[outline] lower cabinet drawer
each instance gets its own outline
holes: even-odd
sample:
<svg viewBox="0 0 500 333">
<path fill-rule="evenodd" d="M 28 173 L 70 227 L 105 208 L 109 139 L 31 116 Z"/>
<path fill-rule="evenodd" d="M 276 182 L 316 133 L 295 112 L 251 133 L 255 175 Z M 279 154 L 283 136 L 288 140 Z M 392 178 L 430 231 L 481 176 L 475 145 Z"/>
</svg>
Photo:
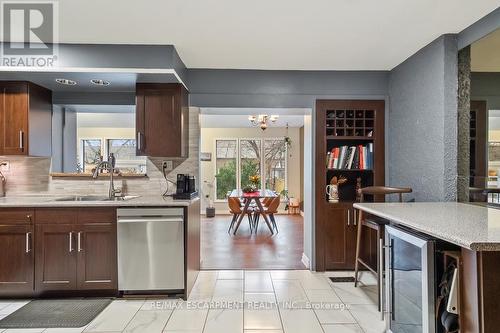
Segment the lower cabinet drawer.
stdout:
<svg viewBox="0 0 500 333">
<path fill-rule="evenodd" d="M 104 223 L 116 223 L 116 208 L 103 207 L 103 208 L 98 207 L 90 208 L 78 208 L 78 224 Z"/>
<path fill-rule="evenodd" d="M 37 208 L 36 211 L 36 224 L 77 224 L 77 209 L 73 208 Z"/>
<path fill-rule="evenodd" d="M 33 224 L 34 211 L 33 209 L 19 208 L 0 208 L 0 225 L 23 224 Z"/>
</svg>

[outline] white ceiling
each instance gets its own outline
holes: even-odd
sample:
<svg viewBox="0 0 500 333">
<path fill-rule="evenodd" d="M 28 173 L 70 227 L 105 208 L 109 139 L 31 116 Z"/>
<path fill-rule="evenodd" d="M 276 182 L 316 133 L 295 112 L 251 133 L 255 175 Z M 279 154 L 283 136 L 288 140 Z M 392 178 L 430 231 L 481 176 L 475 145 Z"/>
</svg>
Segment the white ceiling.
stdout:
<svg viewBox="0 0 500 333">
<path fill-rule="evenodd" d="M 205 0 L 201 1 L 187 0 L 124 0 L 119 1 L 87 0 L 83 1 L 59 1 L 59 42 L 83 43 L 174 44 L 188 68 L 286 69 L 309 70 L 390 70 L 421 48 L 442 34 L 459 32 L 495 9 L 500 5 L 499 0 L 415 0 L 411 1 L 391 0 L 272 0 Z"/>
<path fill-rule="evenodd" d="M 475 72 L 500 72 L 500 28 L 492 33 L 484 37 L 478 41 L 472 44 L 471 49 L 471 70 Z"/>
</svg>

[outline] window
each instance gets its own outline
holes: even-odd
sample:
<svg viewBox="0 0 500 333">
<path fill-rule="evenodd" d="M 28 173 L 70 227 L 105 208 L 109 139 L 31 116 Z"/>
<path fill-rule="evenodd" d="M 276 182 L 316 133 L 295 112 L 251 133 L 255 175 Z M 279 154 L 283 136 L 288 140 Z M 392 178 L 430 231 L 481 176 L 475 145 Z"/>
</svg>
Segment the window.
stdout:
<svg viewBox="0 0 500 333">
<path fill-rule="evenodd" d="M 80 164 L 78 167 L 79 172 L 86 173 L 92 173 L 93 170 L 101 160 L 107 160 L 110 153 L 114 153 L 116 160 L 116 166 L 122 173 L 145 174 L 146 172 L 146 168 L 147 158 L 143 156 L 136 156 L 136 139 L 110 139 L 102 138 L 96 139 L 93 138 L 89 139 L 80 139 L 81 159 L 79 156 L 78 159 Z"/>
<path fill-rule="evenodd" d="M 269 139 L 264 141 L 264 164 L 265 184 L 265 188 L 270 189 L 278 193 L 280 193 L 286 189 L 286 144 L 284 139 Z"/>
<path fill-rule="evenodd" d="M 244 188 L 253 185 L 250 181 L 250 177 L 256 175 L 261 176 L 261 140 L 253 139 L 244 139 L 240 141 L 240 164 L 241 168 L 240 175 L 240 188 Z M 261 188 L 262 180 L 258 187 Z"/>
<path fill-rule="evenodd" d="M 91 173 L 92 171 L 97 165 L 100 161 L 102 156 L 101 141 L 100 139 L 82 139 L 82 165 L 81 167 L 84 173 Z"/>
<path fill-rule="evenodd" d="M 241 190 L 243 188 L 251 185 L 250 176 L 256 175 L 260 176 L 261 181 L 259 185 L 261 189 L 269 189 L 280 193 L 287 188 L 287 147 L 284 138 L 246 138 L 242 139 L 217 139 L 215 144 L 216 146 L 216 178 L 215 187 L 217 200 L 225 200 L 230 192 L 235 189 Z"/>
<path fill-rule="evenodd" d="M 226 199 L 231 191 L 236 188 L 237 182 L 237 140 L 216 140 L 216 199 L 221 200 Z"/>
<path fill-rule="evenodd" d="M 108 154 L 113 153 L 116 159 L 116 167 L 119 168 L 122 173 L 146 173 L 146 158 L 141 156 L 136 156 L 136 139 L 107 139 L 107 150 Z"/>
</svg>

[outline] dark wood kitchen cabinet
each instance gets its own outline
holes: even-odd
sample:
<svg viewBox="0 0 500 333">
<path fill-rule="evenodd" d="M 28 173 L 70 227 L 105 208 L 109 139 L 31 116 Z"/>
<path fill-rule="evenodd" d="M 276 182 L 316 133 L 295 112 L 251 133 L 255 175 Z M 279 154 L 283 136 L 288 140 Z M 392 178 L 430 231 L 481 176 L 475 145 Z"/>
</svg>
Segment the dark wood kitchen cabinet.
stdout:
<svg viewBox="0 0 500 333">
<path fill-rule="evenodd" d="M 0 210 L 0 296 L 10 297 L 13 296 L 28 296 L 32 294 L 34 289 L 34 240 L 33 219 L 34 211 L 30 209 L 20 208 L 6 208 Z"/>
<path fill-rule="evenodd" d="M 89 290 L 98 291 L 103 295 L 115 295 L 117 291 L 117 246 L 116 223 L 116 207 L 93 207 L 91 208 L 0 208 L 0 297 L 18 296 L 22 297 L 41 296 L 50 294 L 67 293 L 77 295 Z"/>
<path fill-rule="evenodd" d="M 79 290 L 91 289 L 89 290 L 117 289 L 117 278 L 116 229 L 116 225 L 109 223 L 103 224 L 89 224 L 79 225 L 77 236 L 77 286 Z"/>
<path fill-rule="evenodd" d="M 67 208 L 59 209 L 43 209 L 37 210 L 36 219 L 36 292 L 42 294 L 49 291 L 78 290 L 117 290 L 116 216 L 116 210 L 112 208 Z"/>
<path fill-rule="evenodd" d="M 33 226 L 28 224 L 15 224 L 11 225 L 0 225 L 0 296 L 23 296 L 32 294 L 34 287 L 33 283 L 34 279 L 33 230 Z"/>
<path fill-rule="evenodd" d="M 332 204 L 328 209 L 328 213 L 329 219 L 324 222 L 329 225 L 324 227 L 325 232 L 322 240 L 324 243 L 325 254 L 324 261 L 326 270 L 352 269 L 354 264 L 355 256 L 356 230 L 355 212 L 352 207 Z"/>
<path fill-rule="evenodd" d="M 51 136 L 52 98 L 51 91 L 31 83 L 27 82 L 0 82 L 0 155 L 19 155 L 42 156 L 51 156 Z"/>
<path fill-rule="evenodd" d="M 76 290 L 76 260 L 75 239 L 74 237 L 75 229 L 74 225 L 66 224 L 41 224 L 36 226 L 36 245 L 35 249 L 36 255 L 35 265 L 36 279 L 36 289 L 37 293 L 42 293 L 49 290 Z"/>
<path fill-rule="evenodd" d="M 359 200 L 357 187 L 378 186 L 385 185 L 384 148 L 384 120 L 385 102 L 381 100 L 317 100 L 315 125 L 316 131 L 315 162 L 315 240 L 315 267 L 316 271 L 333 270 L 354 270 L 355 262 L 357 212 L 353 208 L 353 204 Z M 367 252 L 360 255 L 370 263 L 374 263 L 378 246 L 377 241 L 373 241 L 373 232 L 364 226 L 362 236 L 363 248 Z M 334 181 L 334 177 L 347 179 L 338 189 L 338 201 L 330 200 L 325 188 Z M 368 201 L 380 201 L 384 198 L 368 198 Z M 361 159 L 370 163 L 360 163 Z M 343 161 L 341 166 L 339 161 Z"/>
<path fill-rule="evenodd" d="M 189 128 L 189 116 L 188 93 L 183 84 L 173 83 L 164 83 L 160 84 L 146 83 L 136 85 L 136 139 L 137 155 L 155 157 L 187 158 L 188 154 Z"/>
</svg>

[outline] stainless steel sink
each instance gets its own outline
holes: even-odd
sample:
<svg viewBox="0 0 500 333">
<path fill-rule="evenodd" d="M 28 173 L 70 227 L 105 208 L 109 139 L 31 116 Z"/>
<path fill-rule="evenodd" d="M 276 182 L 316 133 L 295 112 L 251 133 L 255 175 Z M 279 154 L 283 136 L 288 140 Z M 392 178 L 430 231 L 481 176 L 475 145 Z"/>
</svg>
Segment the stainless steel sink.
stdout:
<svg viewBox="0 0 500 333">
<path fill-rule="evenodd" d="M 58 198 L 53 201 L 57 201 L 75 202 L 82 201 L 124 201 L 129 200 L 140 197 L 138 196 L 126 196 L 116 197 L 112 199 L 111 199 L 107 196 L 94 196 L 88 195 L 90 196 L 73 196 Z"/>
</svg>

